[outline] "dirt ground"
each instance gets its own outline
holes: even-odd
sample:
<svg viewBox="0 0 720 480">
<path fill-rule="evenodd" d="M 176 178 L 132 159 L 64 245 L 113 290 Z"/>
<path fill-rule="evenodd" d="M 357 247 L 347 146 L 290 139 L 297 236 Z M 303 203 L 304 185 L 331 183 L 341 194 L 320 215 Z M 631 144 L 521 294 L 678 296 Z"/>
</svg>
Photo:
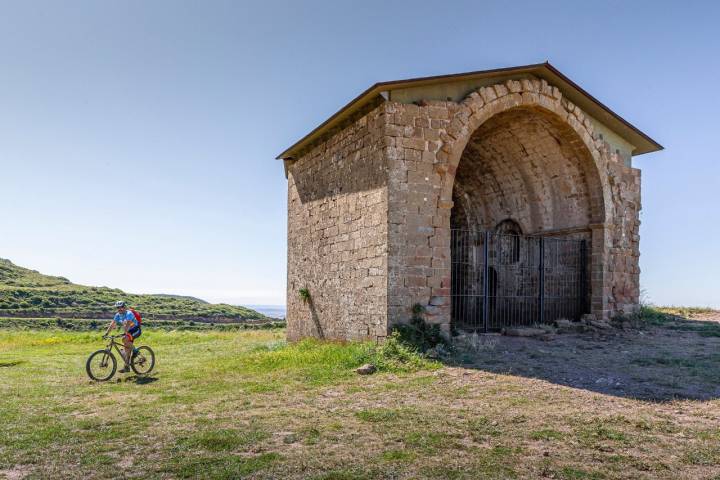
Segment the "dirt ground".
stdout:
<svg viewBox="0 0 720 480">
<path fill-rule="evenodd" d="M 661 323 L 646 325 L 641 328 L 611 329 L 602 332 L 558 334 L 542 338 L 533 338 L 492 335 L 479 336 L 474 342 L 475 348 L 464 357 L 463 366 L 496 373 L 503 373 L 545 380 L 558 384 L 616 396 L 655 401 L 679 399 L 709 400 L 720 398 L 720 311 L 698 313 L 687 317 L 672 316 Z"/>
</svg>

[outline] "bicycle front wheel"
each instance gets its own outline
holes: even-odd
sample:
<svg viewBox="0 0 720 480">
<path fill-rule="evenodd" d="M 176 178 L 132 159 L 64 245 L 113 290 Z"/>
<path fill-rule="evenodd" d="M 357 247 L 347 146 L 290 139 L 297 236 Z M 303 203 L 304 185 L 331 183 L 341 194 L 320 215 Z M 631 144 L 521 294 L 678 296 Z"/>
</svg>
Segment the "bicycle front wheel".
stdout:
<svg viewBox="0 0 720 480">
<path fill-rule="evenodd" d="M 91 379 L 97 381 L 107 381 L 115 374 L 117 366 L 117 361 L 111 351 L 107 350 L 99 350 L 91 354 L 86 363 L 86 372 Z"/>
<path fill-rule="evenodd" d="M 132 356 L 131 367 L 134 372 L 138 375 L 144 375 L 148 374 L 153 370 L 155 363 L 155 355 L 151 348 L 147 346 L 141 346 L 136 349 Z"/>
</svg>

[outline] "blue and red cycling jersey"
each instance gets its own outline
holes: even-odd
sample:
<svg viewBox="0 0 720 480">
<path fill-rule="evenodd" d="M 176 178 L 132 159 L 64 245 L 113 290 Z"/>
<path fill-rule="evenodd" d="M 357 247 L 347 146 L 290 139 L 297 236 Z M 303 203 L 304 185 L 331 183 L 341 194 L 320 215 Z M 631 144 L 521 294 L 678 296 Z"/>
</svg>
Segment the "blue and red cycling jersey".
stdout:
<svg viewBox="0 0 720 480">
<path fill-rule="evenodd" d="M 141 332 L 141 328 L 139 323 L 134 314 L 131 310 L 127 310 L 124 314 L 117 312 L 114 318 L 115 323 L 119 326 L 124 326 L 126 322 L 130 322 L 131 326 L 127 330 L 126 334 L 127 339 L 131 342 L 135 339 L 140 336 Z"/>
<path fill-rule="evenodd" d="M 118 326 L 124 326 L 125 322 L 132 322 L 133 326 L 129 328 L 139 327 L 139 324 L 132 311 L 128 310 L 123 314 L 119 312 L 115 314 L 114 320 Z"/>
</svg>

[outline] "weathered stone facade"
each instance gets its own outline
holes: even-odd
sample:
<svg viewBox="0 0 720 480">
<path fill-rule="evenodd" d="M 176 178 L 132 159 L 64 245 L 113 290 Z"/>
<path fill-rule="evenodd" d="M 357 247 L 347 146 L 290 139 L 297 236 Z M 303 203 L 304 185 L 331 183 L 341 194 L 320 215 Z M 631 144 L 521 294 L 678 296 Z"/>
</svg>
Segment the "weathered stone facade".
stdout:
<svg viewBox="0 0 720 480">
<path fill-rule="evenodd" d="M 503 79 L 475 90 L 460 100 L 426 100 L 410 103 L 387 100 L 351 121 L 288 162 L 288 335 L 291 340 L 311 335 L 337 339 L 375 338 L 385 336 L 391 325 L 408 320 L 412 304 L 427 305 L 428 318 L 450 331 L 450 228 L 469 224 L 491 229 L 506 219 L 517 223 L 524 234 L 567 235 L 588 239 L 590 250 L 590 293 L 592 313 L 605 317 L 637 308 L 639 301 L 639 245 L 640 171 L 630 166 L 631 151 L 625 151 L 607 127 L 567 99 L 559 88 L 533 76 L 516 79 Z M 312 299 L 305 303 L 298 294 L 299 288 L 308 288 Z"/>
<path fill-rule="evenodd" d="M 387 164 L 382 145 L 385 122 L 384 108 L 377 108 L 313 149 L 291 168 L 288 177 L 288 273 L 287 317 L 298 320 L 288 322 L 288 338 L 295 339 L 310 336 L 337 339 L 374 338 L 385 334 L 387 327 Z M 306 287 L 311 295 L 309 301 L 303 301 L 297 292 Z"/>
</svg>

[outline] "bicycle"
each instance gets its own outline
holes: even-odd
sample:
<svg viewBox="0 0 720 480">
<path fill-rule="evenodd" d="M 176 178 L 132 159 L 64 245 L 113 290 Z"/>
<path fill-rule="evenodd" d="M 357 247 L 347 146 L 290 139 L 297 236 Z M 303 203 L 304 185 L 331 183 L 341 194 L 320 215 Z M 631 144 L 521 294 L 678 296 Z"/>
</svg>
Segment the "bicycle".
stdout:
<svg viewBox="0 0 720 480">
<path fill-rule="evenodd" d="M 147 375 L 153 370 L 155 363 L 155 355 L 151 348 L 145 345 L 138 347 L 133 350 L 129 364 L 125 360 L 121 350 L 123 344 L 115 340 L 124 337 L 124 333 L 119 335 L 103 335 L 103 339 L 109 338 L 109 342 L 106 348 L 95 352 L 91 354 L 86 363 L 86 372 L 91 379 L 97 381 L 106 381 L 112 378 L 117 369 L 117 361 L 112 351 L 114 347 L 117 352 L 123 360 L 126 366 L 129 366 L 136 375 Z"/>
</svg>

